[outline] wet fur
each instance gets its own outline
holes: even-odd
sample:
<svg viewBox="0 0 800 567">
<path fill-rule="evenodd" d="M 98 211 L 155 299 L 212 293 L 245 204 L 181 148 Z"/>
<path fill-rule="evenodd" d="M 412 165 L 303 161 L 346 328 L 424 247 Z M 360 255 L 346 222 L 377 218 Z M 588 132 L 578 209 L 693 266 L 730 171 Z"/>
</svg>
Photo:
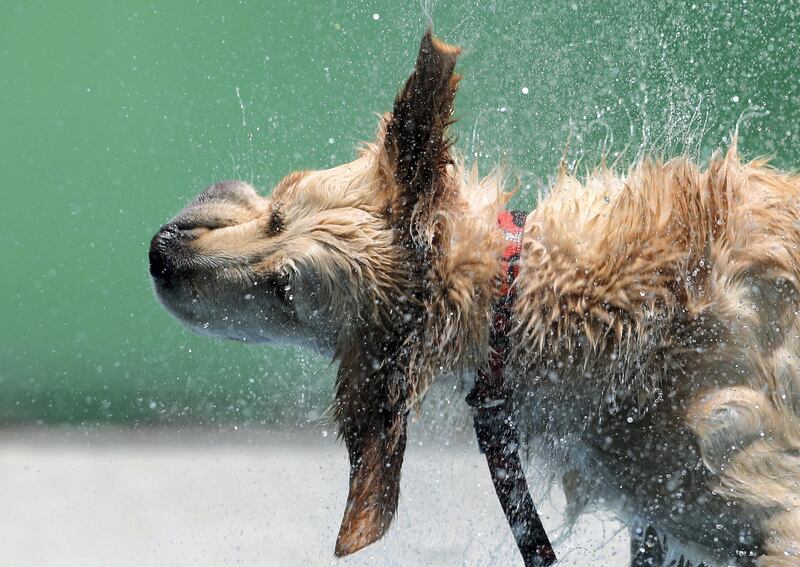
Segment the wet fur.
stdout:
<svg viewBox="0 0 800 567">
<path fill-rule="evenodd" d="M 513 355 L 509 361 L 517 414 L 529 441 L 563 477 L 573 514 L 593 504 L 612 507 L 634 528 L 651 525 L 677 543 L 673 549 L 710 561 L 757 562 L 766 567 L 800 562 L 800 376 L 795 358 L 800 351 L 800 208 L 800 181 L 761 162 L 741 163 L 734 147 L 702 168 L 682 158 L 665 163 L 643 160 L 623 175 L 603 166 L 581 181 L 564 172 L 527 220 L 514 316 Z M 202 333 L 259 342 L 292 342 L 329 354 L 340 361 L 333 412 L 351 459 L 350 491 L 336 549 L 337 556 L 351 553 L 383 536 L 397 508 L 407 420 L 438 373 L 471 374 L 487 360 L 491 305 L 496 298 L 504 239 L 495 222 L 507 199 L 499 174 L 481 178 L 452 152 L 447 134 L 458 78 L 453 71 L 459 51 L 426 35 L 423 40 L 415 70 L 380 124 L 375 142 L 366 146 L 355 161 L 329 170 L 290 174 L 265 199 L 241 182 L 212 186 L 156 236 L 151 247 L 151 268 L 160 300 L 185 324 Z"/>
<path fill-rule="evenodd" d="M 605 501 L 626 516 L 701 549 L 693 551 L 717 562 L 731 557 L 764 554 L 759 565 L 787 565 L 800 563 L 800 452 L 800 401 L 798 291 L 800 268 L 800 179 L 780 173 L 760 161 L 741 164 L 734 147 L 702 169 L 682 158 L 663 163 L 642 161 L 623 176 L 601 167 L 582 183 L 564 173 L 528 219 L 518 288 L 515 371 L 518 413 L 531 425 L 530 434 L 572 480 L 570 497 L 579 504 Z"/>
</svg>

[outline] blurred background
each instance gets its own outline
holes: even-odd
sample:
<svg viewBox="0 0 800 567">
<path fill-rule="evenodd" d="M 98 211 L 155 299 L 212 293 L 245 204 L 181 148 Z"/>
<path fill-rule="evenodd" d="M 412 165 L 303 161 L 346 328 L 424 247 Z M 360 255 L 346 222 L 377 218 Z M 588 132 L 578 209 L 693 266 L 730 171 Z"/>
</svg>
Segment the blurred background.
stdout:
<svg viewBox="0 0 800 567">
<path fill-rule="evenodd" d="M 155 496 L 147 489 L 165 479 L 183 479 L 191 469 L 201 486 L 236 484 L 237 474 L 214 458 L 195 469 L 192 456 L 244 446 L 277 444 L 290 459 L 298 431 L 308 431 L 298 452 L 311 471 L 334 458 L 336 492 L 335 498 L 319 486 L 321 498 L 331 498 L 331 518 L 312 524 L 323 536 L 305 535 L 300 542 L 316 541 L 303 555 L 327 565 L 346 486 L 346 457 L 321 417 L 332 394 L 334 367 L 308 352 L 212 341 L 189 334 L 159 306 L 152 293 L 147 264 L 148 241 L 157 228 L 205 186 L 220 179 L 243 178 L 266 192 L 290 170 L 328 167 L 352 159 L 359 142 L 373 138 L 377 113 L 390 110 L 394 95 L 413 66 L 418 42 L 430 17 L 439 36 L 464 48 L 456 127 L 459 149 L 486 170 L 502 163 L 521 180 L 516 205 L 529 208 L 562 159 L 580 172 L 606 155 L 624 165 L 647 152 L 670 157 L 681 152 L 705 160 L 716 148 L 725 148 L 737 123 L 744 156 L 772 155 L 776 166 L 795 169 L 800 163 L 800 0 L 666 0 L 647 2 L 478 0 L 413 2 L 336 0 L 316 2 L 81 0 L 62 2 L 4 0 L 0 6 L 0 159 L 2 274 L 0 281 L 0 464 L 8 497 L 52 493 L 48 502 L 62 503 L 62 520 L 82 509 L 90 526 L 101 512 L 65 504 L 56 479 L 67 480 L 70 463 L 109 472 L 88 483 L 80 466 L 72 471 L 76 489 L 117 485 L 127 467 L 146 466 L 146 448 L 156 446 L 154 460 L 189 447 L 204 447 L 126 494 Z M 444 459 L 458 483 L 458 463 L 473 453 L 468 434 L 435 425 L 460 420 L 438 411 L 416 428 L 447 457 L 420 457 L 420 478 L 446 474 L 436 459 Z M 276 476 L 303 484 L 288 468 L 270 472 L 268 454 L 258 450 L 237 457 L 252 465 L 266 459 L 258 479 L 238 491 L 243 507 Z M 451 539 L 435 540 L 431 557 L 401 560 L 409 545 L 392 533 L 381 563 L 436 564 Z M 26 528 L 52 516 L 40 497 L 29 518 L 3 537 L 31 538 Z M 234 523 L 242 515 L 227 509 L 228 531 L 213 532 L 235 547 L 251 541 Z M 292 564 L 291 553 L 278 562 L 269 550 L 292 539 L 273 533 L 272 546 L 262 547 L 261 564 Z M 492 517 L 487 541 L 503 541 L 502 516 Z M 196 515 L 167 522 L 190 531 Z M 175 565 L 193 540 L 177 540 Z M 234 563 L 237 556 L 220 553 L 209 564 Z M 100 564 L 126 564 L 124 556 L 106 557 Z M 31 557 L 29 549 L 14 539 L 19 557 Z M 165 492 L 154 503 L 187 497 Z M 488 552 L 477 543 L 470 564 Z M 216 463 L 222 477 L 201 476 Z M 153 564 L 174 564 L 154 551 Z M 264 516 L 274 514 L 275 502 L 261 507 Z M 500 513 L 487 495 L 485 510 Z M 31 469 L 47 473 L 32 482 Z M 480 529 L 463 532 L 469 542 Z"/>
</svg>

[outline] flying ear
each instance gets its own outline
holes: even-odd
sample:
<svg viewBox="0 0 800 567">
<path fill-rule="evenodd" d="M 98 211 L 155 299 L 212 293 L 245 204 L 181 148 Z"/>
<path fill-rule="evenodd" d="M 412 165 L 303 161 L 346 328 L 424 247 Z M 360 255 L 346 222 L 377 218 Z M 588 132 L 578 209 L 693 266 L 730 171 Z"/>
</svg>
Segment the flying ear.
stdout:
<svg viewBox="0 0 800 567">
<path fill-rule="evenodd" d="M 434 37 L 429 27 L 421 42 L 415 68 L 395 100 L 393 112 L 387 124 L 384 144 L 390 170 L 397 187 L 390 206 L 393 226 L 410 225 L 412 217 L 421 215 L 423 222 L 429 212 L 442 203 L 448 188 L 445 179 L 445 167 L 451 162 L 447 130 L 452 121 L 453 103 L 460 76 L 453 73 L 460 51 L 457 47 L 445 44 Z"/>
<path fill-rule="evenodd" d="M 351 554 L 380 539 L 387 531 L 394 517 L 399 500 L 400 476 L 406 443 L 407 411 L 401 383 L 393 382 L 402 379 L 396 368 L 381 368 L 375 371 L 373 361 L 357 348 L 342 359 L 338 375 L 334 413 L 340 425 L 340 434 L 344 439 L 350 460 L 349 494 L 336 544 L 335 555 L 341 557 Z"/>
<path fill-rule="evenodd" d="M 378 348 L 379 356 L 375 358 L 361 346 L 346 352 L 341 362 L 337 382 L 334 414 L 347 447 L 350 461 L 349 495 L 336 544 L 335 554 L 340 557 L 351 554 L 381 538 L 387 531 L 395 515 L 399 498 L 400 476 L 405 448 L 410 386 L 407 369 L 399 361 L 409 355 L 386 357 L 392 349 Z M 435 212 L 447 205 L 448 191 L 455 191 L 448 182 L 446 168 L 451 162 L 447 129 L 451 123 L 454 97 L 459 79 L 453 72 L 460 50 L 436 40 L 429 28 L 422 40 L 414 70 L 395 100 L 393 112 L 386 122 L 382 162 L 383 173 L 390 181 L 389 220 L 401 239 L 411 238 L 410 244 L 426 257 L 438 235 Z"/>
</svg>

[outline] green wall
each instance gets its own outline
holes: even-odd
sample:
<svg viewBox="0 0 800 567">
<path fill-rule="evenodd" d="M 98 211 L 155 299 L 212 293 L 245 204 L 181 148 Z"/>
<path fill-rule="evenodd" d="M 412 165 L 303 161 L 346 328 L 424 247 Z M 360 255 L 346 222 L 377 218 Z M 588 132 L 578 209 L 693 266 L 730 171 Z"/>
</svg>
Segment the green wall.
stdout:
<svg viewBox="0 0 800 567">
<path fill-rule="evenodd" d="M 388 111 L 394 94 L 411 67 L 428 12 L 433 16 L 439 36 L 466 49 L 460 68 L 465 76 L 457 105 L 459 148 L 479 157 L 483 167 L 505 162 L 523 181 L 520 204 L 532 207 L 535 189 L 553 173 L 569 141 L 568 160 L 596 161 L 603 144 L 611 155 L 624 150 L 622 163 L 631 161 L 644 148 L 668 154 L 685 151 L 703 158 L 726 141 L 739 118 L 745 155 L 776 154 L 776 165 L 800 166 L 800 2 L 666 1 L 648 3 L 519 1 L 413 2 L 218 2 L 114 0 L 104 2 L 5 0 L 0 7 L 0 244 L 3 253 L 0 292 L 0 422 L 178 422 L 187 420 L 294 424 L 318 416 L 331 393 L 333 372 L 328 363 L 304 352 L 221 343 L 188 334 L 162 310 L 153 297 L 147 273 L 147 244 L 155 229 L 207 183 L 224 178 L 244 178 L 265 191 L 292 169 L 327 167 L 350 159 L 358 142 L 373 136 L 376 112 Z"/>
</svg>

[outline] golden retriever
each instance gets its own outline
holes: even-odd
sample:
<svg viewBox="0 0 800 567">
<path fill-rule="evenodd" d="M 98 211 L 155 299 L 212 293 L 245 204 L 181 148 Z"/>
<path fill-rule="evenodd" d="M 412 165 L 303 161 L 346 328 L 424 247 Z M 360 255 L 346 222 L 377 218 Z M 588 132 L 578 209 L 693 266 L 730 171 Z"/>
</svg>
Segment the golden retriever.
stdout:
<svg viewBox="0 0 800 567">
<path fill-rule="evenodd" d="M 564 479 L 571 511 L 602 504 L 631 525 L 636 560 L 649 565 L 679 557 L 712 565 L 800 565 L 800 282 L 800 178 L 772 169 L 763 161 L 741 163 L 734 145 L 701 168 L 684 157 L 665 162 L 643 159 L 622 175 L 602 164 L 582 182 L 564 171 L 526 220 L 507 364 L 516 418 L 529 442 Z M 500 174 L 482 177 L 453 151 L 448 134 L 459 76 L 453 72 L 460 51 L 426 33 L 414 70 L 395 100 L 394 110 L 380 118 L 375 142 L 365 145 L 354 161 L 328 170 L 292 172 L 265 198 L 244 181 L 212 184 L 153 237 L 149 266 L 159 300 L 184 324 L 202 334 L 257 343 L 291 343 L 324 352 L 340 362 L 332 412 L 351 458 L 350 490 L 336 547 L 338 557 L 352 553 L 382 537 L 396 512 L 408 414 L 418 407 L 434 377 L 444 372 L 469 377 L 488 362 L 491 311 L 498 297 L 504 239 L 496 219 L 508 201 Z M 655 540 L 650 526 L 671 551 L 658 559 L 646 557 Z"/>
</svg>

